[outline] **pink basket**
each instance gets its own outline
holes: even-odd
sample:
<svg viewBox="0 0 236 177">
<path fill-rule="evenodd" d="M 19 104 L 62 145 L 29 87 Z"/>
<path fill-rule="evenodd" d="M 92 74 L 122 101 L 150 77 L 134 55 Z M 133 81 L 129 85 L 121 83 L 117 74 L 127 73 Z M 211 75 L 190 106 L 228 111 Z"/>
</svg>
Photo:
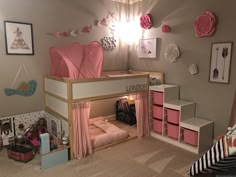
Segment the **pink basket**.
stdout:
<svg viewBox="0 0 236 177">
<path fill-rule="evenodd" d="M 161 92 L 154 91 L 152 92 L 153 104 L 162 105 L 163 105 L 163 93 Z"/>
<path fill-rule="evenodd" d="M 178 139 L 179 133 L 179 126 L 171 124 L 168 123 L 167 126 L 167 135 L 172 138 L 177 139 Z"/>
<path fill-rule="evenodd" d="M 161 119 L 162 121 L 163 117 L 163 107 L 155 105 L 153 105 L 153 118 Z"/>
<path fill-rule="evenodd" d="M 156 132 L 161 134 L 162 132 L 162 121 L 161 120 L 153 119 L 152 120 L 153 126 L 153 130 Z"/>
<path fill-rule="evenodd" d="M 197 146 L 198 144 L 198 132 L 187 129 L 184 128 L 184 142 L 190 144 L 194 146 Z"/>
<path fill-rule="evenodd" d="M 176 124 L 178 125 L 179 123 L 179 111 L 177 110 L 167 109 L 167 122 L 171 123 Z"/>
</svg>

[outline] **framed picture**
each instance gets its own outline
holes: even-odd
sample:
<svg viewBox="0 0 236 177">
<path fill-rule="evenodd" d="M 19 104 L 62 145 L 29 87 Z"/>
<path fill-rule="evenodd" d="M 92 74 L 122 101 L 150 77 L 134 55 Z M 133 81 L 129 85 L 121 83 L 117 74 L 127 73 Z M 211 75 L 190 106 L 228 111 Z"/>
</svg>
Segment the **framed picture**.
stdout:
<svg viewBox="0 0 236 177">
<path fill-rule="evenodd" d="M 139 55 L 138 53 L 139 58 L 156 58 L 156 38 L 151 38 L 153 39 L 140 39 L 139 42 Z"/>
<path fill-rule="evenodd" d="M 211 50 L 210 70 L 209 77 L 209 81 L 212 82 L 221 83 L 225 83 L 225 84 L 229 83 L 230 73 L 230 67 L 232 51 L 232 47 L 233 43 L 231 42 L 222 42 L 220 43 L 212 43 Z"/>
<path fill-rule="evenodd" d="M 34 55 L 33 35 L 33 31 L 32 24 L 28 23 L 15 22 L 11 21 L 4 21 L 5 38 L 6 48 L 6 54 L 11 55 Z"/>
</svg>

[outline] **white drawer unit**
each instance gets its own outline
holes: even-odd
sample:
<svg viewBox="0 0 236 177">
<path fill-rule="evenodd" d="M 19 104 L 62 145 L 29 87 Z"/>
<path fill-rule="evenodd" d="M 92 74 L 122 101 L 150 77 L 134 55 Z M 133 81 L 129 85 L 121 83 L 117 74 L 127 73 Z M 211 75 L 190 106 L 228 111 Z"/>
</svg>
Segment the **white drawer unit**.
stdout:
<svg viewBox="0 0 236 177">
<path fill-rule="evenodd" d="M 151 136 L 158 139 L 162 140 L 180 147 L 192 152 L 198 154 L 208 149 L 212 146 L 213 136 L 213 121 L 202 119 L 204 118 L 195 117 L 195 110 L 196 104 L 193 102 L 179 99 L 179 86 L 175 85 L 167 85 L 163 84 L 158 86 L 150 86 L 150 97 L 149 116 L 151 120 L 153 131 L 151 132 Z"/>
</svg>

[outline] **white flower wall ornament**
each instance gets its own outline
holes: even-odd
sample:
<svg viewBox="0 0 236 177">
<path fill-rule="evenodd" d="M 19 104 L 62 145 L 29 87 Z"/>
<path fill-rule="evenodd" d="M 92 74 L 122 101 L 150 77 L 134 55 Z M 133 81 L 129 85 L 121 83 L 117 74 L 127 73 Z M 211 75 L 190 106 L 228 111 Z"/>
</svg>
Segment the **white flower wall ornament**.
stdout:
<svg viewBox="0 0 236 177">
<path fill-rule="evenodd" d="M 166 59 L 168 59 L 171 63 L 172 61 L 172 63 L 177 61 L 180 55 L 180 51 L 177 45 L 175 44 L 170 44 L 166 49 L 164 54 Z"/>
<path fill-rule="evenodd" d="M 199 70 L 197 64 L 191 64 L 189 67 L 189 71 L 191 75 L 195 75 L 198 74 Z"/>
<path fill-rule="evenodd" d="M 116 41 L 114 37 L 105 37 L 101 39 L 102 47 L 103 45 L 104 50 L 109 51 L 111 51 L 115 49 L 116 47 Z"/>
</svg>

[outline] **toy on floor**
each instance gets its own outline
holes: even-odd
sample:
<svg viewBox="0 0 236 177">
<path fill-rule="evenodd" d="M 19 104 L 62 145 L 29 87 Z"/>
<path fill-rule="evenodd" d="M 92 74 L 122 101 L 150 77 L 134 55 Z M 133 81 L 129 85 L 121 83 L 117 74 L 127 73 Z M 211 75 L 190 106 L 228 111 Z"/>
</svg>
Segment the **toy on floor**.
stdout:
<svg viewBox="0 0 236 177">
<path fill-rule="evenodd" d="M 39 118 L 39 119 L 36 124 L 31 125 L 26 131 L 25 134 L 26 140 L 27 140 L 35 147 L 39 147 L 40 142 L 39 139 L 39 135 L 43 133 L 46 133 L 47 131 L 47 122 L 45 118 Z"/>
</svg>

